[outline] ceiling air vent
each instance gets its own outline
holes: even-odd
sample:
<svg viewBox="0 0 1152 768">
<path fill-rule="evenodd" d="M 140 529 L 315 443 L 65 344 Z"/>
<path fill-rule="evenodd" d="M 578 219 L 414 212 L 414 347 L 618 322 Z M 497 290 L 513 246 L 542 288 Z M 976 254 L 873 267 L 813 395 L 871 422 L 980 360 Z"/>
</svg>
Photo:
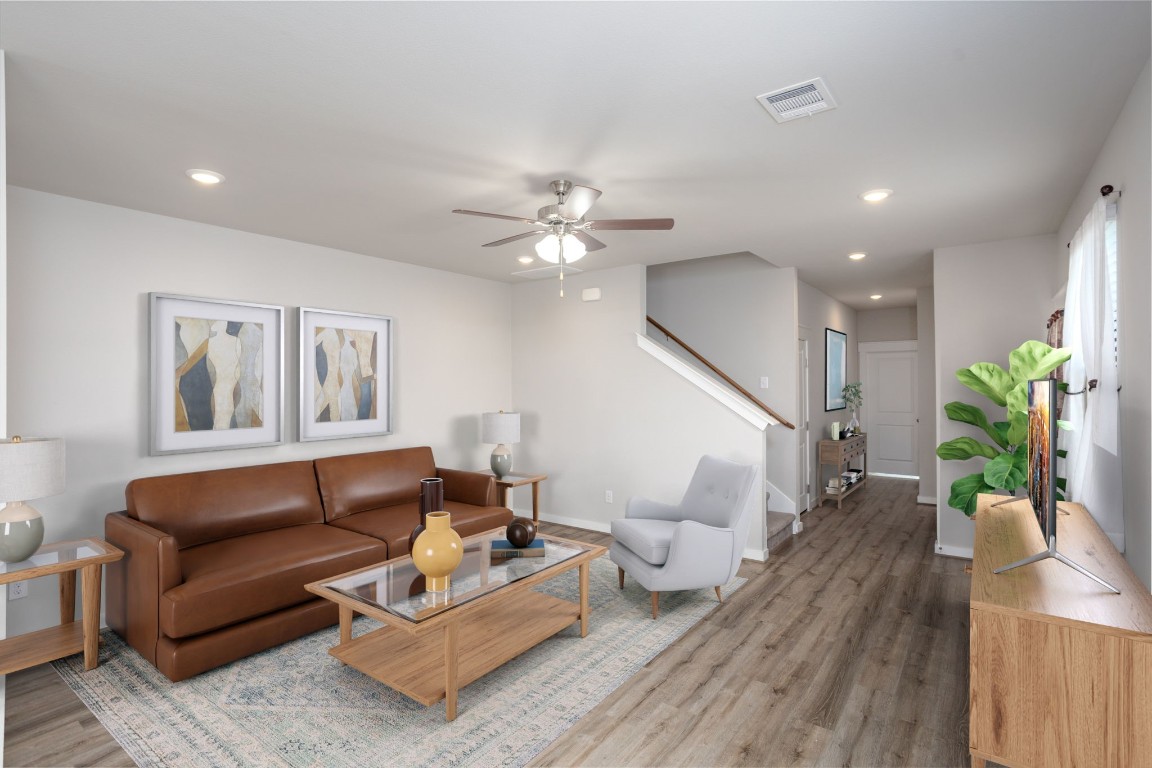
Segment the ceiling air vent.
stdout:
<svg viewBox="0 0 1152 768">
<path fill-rule="evenodd" d="M 835 108 L 837 105 L 821 78 L 816 78 L 811 80 L 758 96 L 757 99 L 776 121 L 780 123 L 812 115 L 816 113 Z"/>
</svg>

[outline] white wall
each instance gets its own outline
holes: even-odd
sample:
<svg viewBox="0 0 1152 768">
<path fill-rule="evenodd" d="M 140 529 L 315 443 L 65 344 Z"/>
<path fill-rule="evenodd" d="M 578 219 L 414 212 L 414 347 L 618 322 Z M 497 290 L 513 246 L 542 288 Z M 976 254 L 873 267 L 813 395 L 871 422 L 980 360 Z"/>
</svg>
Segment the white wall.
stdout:
<svg viewBox="0 0 1152 768">
<path fill-rule="evenodd" d="M 799 327 L 809 340 L 809 379 L 810 423 L 811 432 L 809 449 L 812 469 L 810 493 L 813 500 L 818 499 L 821 482 L 818 459 L 818 441 L 830 437 L 829 427 L 832 422 L 846 423 L 850 418 L 849 410 L 825 411 L 825 377 L 826 373 L 825 348 L 825 328 L 847 333 L 848 355 L 846 382 L 859 381 L 857 312 L 806 283 L 799 282 Z"/>
<path fill-rule="evenodd" d="M 937 504 L 937 459 L 934 451 L 938 444 L 936 426 L 937 409 L 942 409 L 943 404 L 937 404 L 936 396 L 935 337 L 935 315 L 933 287 L 918 288 L 916 313 L 918 346 L 917 395 L 920 410 L 917 435 L 918 455 L 919 485 L 917 502 L 927 504 Z"/>
<path fill-rule="evenodd" d="M 1143 582 L 1152 588 L 1152 438 L 1152 333 L 1152 221 L 1152 82 L 1147 64 L 1058 232 L 1057 262 L 1061 283 L 1067 279 L 1068 255 L 1064 244 L 1070 241 L 1105 184 L 1110 184 L 1122 193 L 1117 208 L 1118 224 L 1120 356 L 1120 409 L 1124 539 L 1126 559 Z"/>
<path fill-rule="evenodd" d="M 793 425 L 797 420 L 797 368 L 796 341 L 798 280 L 795 268 L 776 268 L 752 254 L 734 254 L 647 267 L 647 313 Z M 795 430 L 777 426 L 766 431 L 767 458 L 765 476 L 787 499 L 770 498 L 769 509 L 794 513 L 798 489 Z M 768 378 L 768 387 L 761 387 L 761 378 Z"/>
<path fill-rule="evenodd" d="M 8 347 L 7 334 L 7 193 L 6 170 L 6 126 L 5 71 L 6 53 L 0 48 L 0 337 L 4 342 L 0 347 L 0 438 L 7 437 L 7 351 Z M 0 765 L 4 765 L 4 733 L 6 690 L 6 675 L 0 675 Z M 7 586 L 0 598 L 0 639 L 7 637 Z"/>
<path fill-rule="evenodd" d="M 9 186 L 9 426 L 17 432 L 65 437 L 68 457 L 66 493 L 37 503 L 45 517 L 46 541 L 103 534 L 103 515 L 124 508 L 124 485 L 134 477 L 428 444 L 442 467 L 485 467 L 490 447 L 479 443 L 479 413 L 510 406 L 510 285 L 17 188 Z M 286 306 L 285 444 L 273 447 L 149 457 L 148 293 L 154 291 Z M 395 432 L 392 436 L 295 443 L 298 345 L 296 308 L 300 306 L 390 315 L 395 319 Z M 31 597 L 10 606 L 11 631 L 20 632 L 51 625 L 56 618 L 55 584 L 43 579 L 31 584 Z"/>
<path fill-rule="evenodd" d="M 936 410 L 937 443 L 961 436 L 978 436 L 974 428 L 948 420 L 942 408 L 954 399 L 982 407 L 993 420 L 1002 420 L 1004 413 L 991 402 L 961 385 L 954 372 L 977 362 L 992 362 L 1008 368 L 1008 354 L 1027 339 L 1045 340 L 1045 326 L 1054 289 L 1050 258 L 1056 243 L 1054 236 L 1048 235 L 939 249 L 934 252 L 934 275 Z M 964 513 L 947 505 L 951 484 L 958 478 L 982 470 L 984 459 L 963 461 L 937 461 L 937 552 L 971 558 L 975 527 Z"/>
<path fill-rule="evenodd" d="M 858 342 L 878 342 L 916 340 L 918 332 L 917 315 L 917 307 L 896 307 L 890 308 L 857 311 Z"/>
<path fill-rule="evenodd" d="M 541 518 L 602 531 L 608 530 L 612 519 L 623 517 L 627 498 L 637 495 L 672 503 L 680 500 L 700 456 L 709 453 L 743 463 L 763 465 L 764 434 L 638 348 L 635 335 L 646 330 L 646 268 L 636 265 L 566 277 L 566 298 L 560 299 L 555 279 L 519 284 L 512 291 L 513 406 L 521 413 L 522 439 L 515 449 L 515 467 L 520 470 L 546 473 L 549 479 L 540 485 Z M 745 553 L 763 558 L 765 535 L 762 498 Z M 582 288 L 600 287 L 603 299 L 595 302 L 581 302 Z M 612 504 L 604 500 L 608 489 L 615 495 Z M 527 504 L 518 497 L 516 508 L 524 510 Z"/>
</svg>

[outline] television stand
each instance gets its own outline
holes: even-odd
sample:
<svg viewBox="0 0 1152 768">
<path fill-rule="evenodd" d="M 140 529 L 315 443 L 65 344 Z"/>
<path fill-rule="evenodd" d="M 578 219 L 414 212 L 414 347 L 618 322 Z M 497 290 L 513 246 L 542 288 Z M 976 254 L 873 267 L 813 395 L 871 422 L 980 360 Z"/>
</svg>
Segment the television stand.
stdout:
<svg viewBox="0 0 1152 768">
<path fill-rule="evenodd" d="M 1047 559 L 1055 559 L 1096 582 L 1116 594 L 1120 594 L 1120 590 L 1111 584 L 1087 570 L 1056 550 L 1056 543 L 1054 538 L 1049 541 L 1049 545 L 1047 550 L 1032 555 L 1007 565 L 994 569 L 993 574 L 999 574 L 1023 566 L 1038 562 Z M 993 504 L 992 508 L 1000 504 Z"/>
</svg>

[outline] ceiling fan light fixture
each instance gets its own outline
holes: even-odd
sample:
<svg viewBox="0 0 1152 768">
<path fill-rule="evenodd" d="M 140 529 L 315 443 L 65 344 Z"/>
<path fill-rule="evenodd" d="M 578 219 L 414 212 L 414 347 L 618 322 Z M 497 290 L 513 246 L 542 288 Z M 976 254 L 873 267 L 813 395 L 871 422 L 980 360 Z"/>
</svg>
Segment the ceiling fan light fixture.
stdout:
<svg viewBox="0 0 1152 768">
<path fill-rule="evenodd" d="M 560 241 L 556 234 L 550 233 L 540 240 L 535 247 L 538 256 L 543 260 L 557 265 L 560 261 Z M 569 264 L 578 260 L 586 254 L 586 248 L 582 242 L 571 234 L 566 234 L 563 241 L 564 263 Z"/>
</svg>

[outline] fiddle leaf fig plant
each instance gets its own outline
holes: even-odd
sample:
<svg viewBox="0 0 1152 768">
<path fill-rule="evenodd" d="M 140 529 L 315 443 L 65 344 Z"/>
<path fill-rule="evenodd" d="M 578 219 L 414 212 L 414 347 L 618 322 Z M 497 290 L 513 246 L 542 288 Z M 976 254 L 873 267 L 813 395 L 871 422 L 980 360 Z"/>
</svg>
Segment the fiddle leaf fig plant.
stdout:
<svg viewBox="0 0 1152 768">
<path fill-rule="evenodd" d="M 971 517 L 975 512 L 977 495 L 1002 489 L 1013 493 L 1027 482 L 1027 381 L 1044 377 L 1071 358 L 1071 351 L 1065 348 L 1054 348 L 1040 341 L 1027 341 L 1009 354 L 1008 371 L 993 363 L 981 362 L 955 372 L 958 380 L 967 387 L 1005 410 L 1003 420 L 992 421 L 984 410 L 977 406 L 957 401 L 946 404 L 944 410 L 949 419 L 970 425 L 981 431 L 991 442 L 965 436 L 942 442 L 936 449 L 936 455 L 945 460 L 963 460 L 982 458 L 987 460 L 982 471 L 958 479 L 952 484 L 948 504 Z"/>
</svg>

